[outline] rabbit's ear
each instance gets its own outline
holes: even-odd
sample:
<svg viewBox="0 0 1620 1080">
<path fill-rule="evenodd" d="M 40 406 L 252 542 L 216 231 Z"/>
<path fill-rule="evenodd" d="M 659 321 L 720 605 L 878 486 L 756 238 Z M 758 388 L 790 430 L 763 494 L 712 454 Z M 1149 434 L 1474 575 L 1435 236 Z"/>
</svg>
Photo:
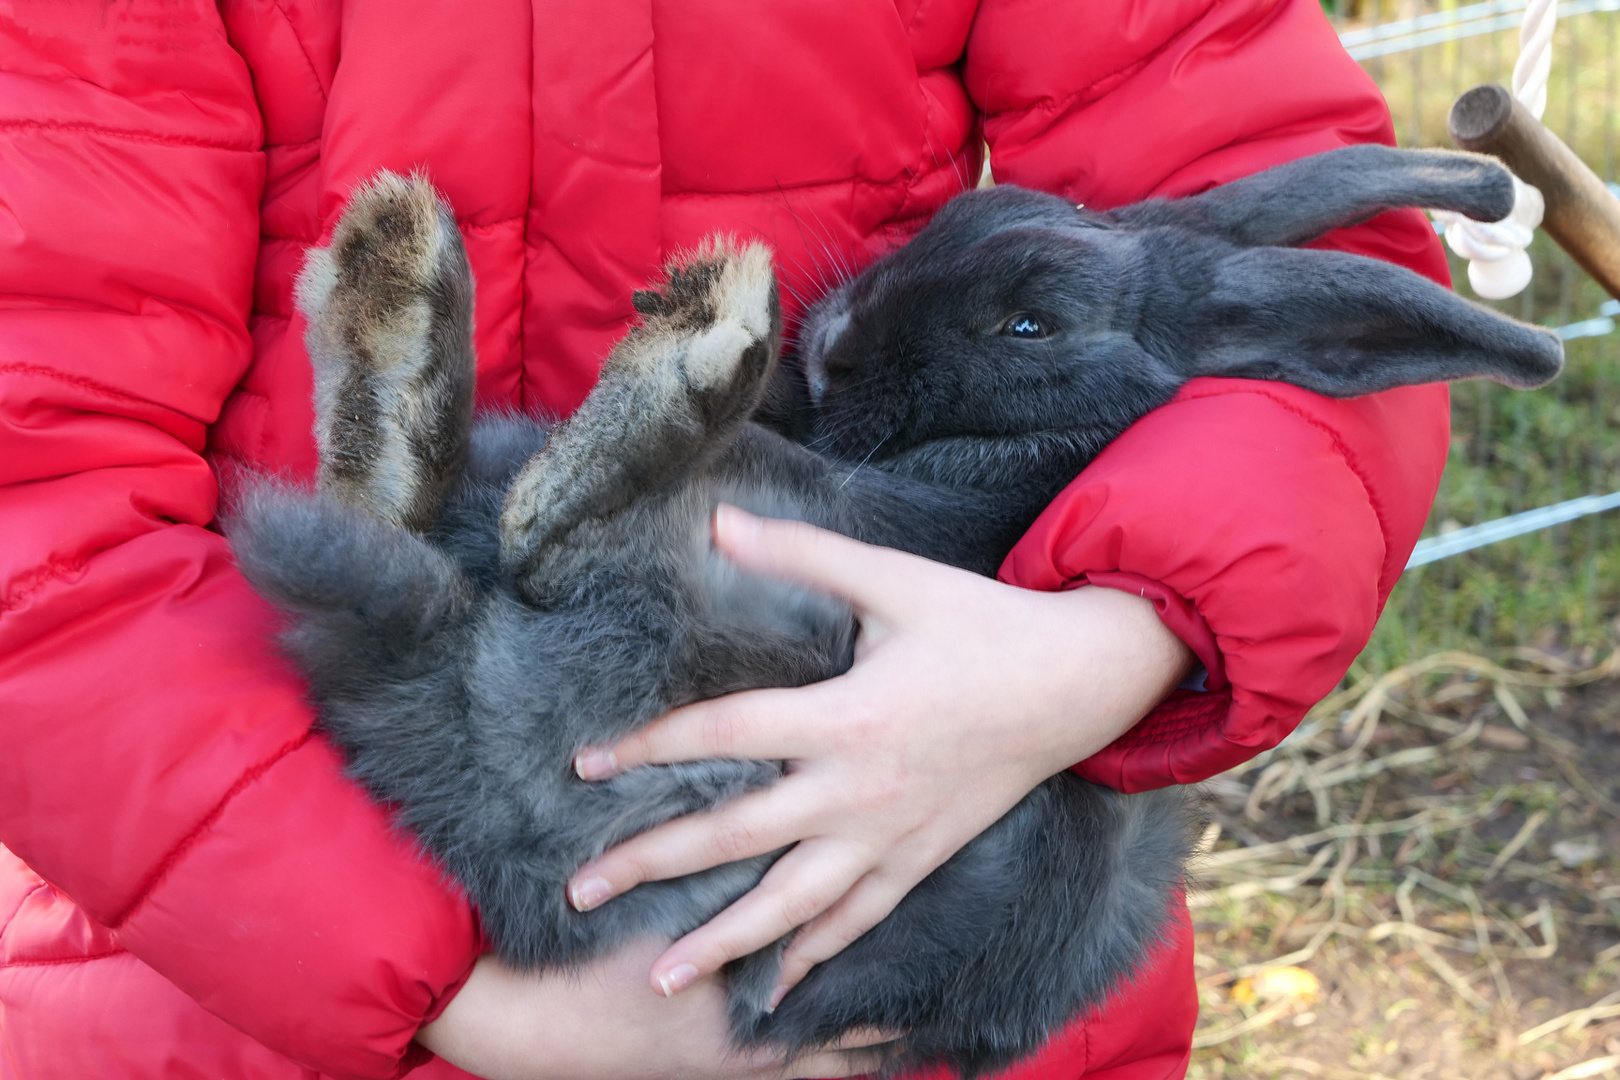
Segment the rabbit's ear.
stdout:
<svg viewBox="0 0 1620 1080">
<path fill-rule="evenodd" d="M 1112 212 L 1114 220 L 1131 227 L 1182 226 L 1244 246 L 1292 246 L 1305 243 L 1335 228 L 1364 221 L 1387 209 L 1407 207 L 1453 210 L 1480 221 L 1499 221 L 1511 212 L 1514 196 L 1511 174 L 1498 162 L 1488 156 L 1448 150 L 1400 150 L 1375 143 L 1336 149 L 1280 165 L 1187 199 L 1147 201 Z"/>
<path fill-rule="evenodd" d="M 1346 253 L 1257 247 L 1232 253 L 1219 263 L 1213 289 L 1191 303 L 1179 361 L 1187 375 L 1222 375 L 1286 381 L 1329 396 L 1349 397 L 1401 386 L 1486 375 L 1513 387 L 1534 388 L 1552 380 L 1563 367 L 1563 345 L 1553 332 L 1521 323 L 1467 300 L 1404 268 Z"/>
</svg>

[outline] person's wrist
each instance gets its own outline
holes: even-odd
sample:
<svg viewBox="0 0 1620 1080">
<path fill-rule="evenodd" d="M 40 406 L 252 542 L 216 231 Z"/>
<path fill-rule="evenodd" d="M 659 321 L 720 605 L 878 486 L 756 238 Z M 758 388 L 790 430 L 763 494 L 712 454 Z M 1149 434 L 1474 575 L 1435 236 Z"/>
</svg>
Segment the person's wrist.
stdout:
<svg viewBox="0 0 1620 1080">
<path fill-rule="evenodd" d="M 435 1020 L 421 1026 L 415 1041 L 446 1061 L 488 1080 L 542 1080 L 546 1077 L 570 1078 L 595 1075 L 587 1054 L 595 1040 L 588 1015 L 570 1007 L 574 999 L 566 980 L 559 977 L 541 978 L 520 973 L 501 963 L 492 953 L 480 957 L 468 979 Z"/>
<path fill-rule="evenodd" d="M 1093 755 L 1123 736 L 1186 679 L 1198 662 L 1192 650 L 1159 619 L 1152 600 L 1109 588 L 1086 587 L 1053 596 L 1061 610 L 1050 639 L 1058 655 L 1054 660 L 1069 676 L 1058 686 L 1059 698 L 1052 713 L 1055 721 L 1043 761 L 1049 776 Z"/>
<path fill-rule="evenodd" d="M 517 1001 L 513 990 L 526 999 L 528 988 L 506 987 L 505 970 L 487 954 L 478 960 L 467 980 L 435 1019 L 423 1025 L 416 1034 L 416 1042 L 445 1060 L 492 1080 L 496 1080 L 494 1048 L 508 1043 L 513 1032 Z"/>
<path fill-rule="evenodd" d="M 884 1051 L 858 1049 L 893 1037 L 878 1033 L 852 1033 L 847 1050 L 818 1049 L 785 1064 L 772 1054 L 741 1051 L 732 1044 L 724 979 L 715 975 L 670 1000 L 648 987 L 646 972 L 665 942 L 654 939 L 632 940 L 572 971 L 518 972 L 491 955 L 482 956 L 465 984 L 437 1019 L 420 1028 L 416 1042 L 459 1068 L 489 1080 L 653 1080 L 686 1076 L 729 1077 L 733 1080 L 782 1080 L 789 1077 L 833 1077 L 873 1071 L 883 1063 Z"/>
</svg>

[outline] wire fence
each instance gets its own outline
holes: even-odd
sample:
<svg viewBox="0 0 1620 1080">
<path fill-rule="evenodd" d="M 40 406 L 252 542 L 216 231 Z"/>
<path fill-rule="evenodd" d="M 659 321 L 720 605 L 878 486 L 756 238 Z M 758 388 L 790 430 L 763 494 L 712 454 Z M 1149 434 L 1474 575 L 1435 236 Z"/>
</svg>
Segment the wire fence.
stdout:
<svg viewBox="0 0 1620 1080">
<path fill-rule="evenodd" d="M 1453 388 L 1451 457 L 1419 554 L 1392 596 L 1372 642 L 1358 663 L 1358 675 L 1386 671 L 1438 649 L 1492 650 L 1525 645 L 1577 654 L 1599 648 L 1620 632 L 1620 514 L 1606 497 L 1620 490 L 1620 334 L 1615 331 L 1620 308 L 1544 235 L 1530 250 L 1536 277 L 1524 294 L 1492 305 L 1523 319 L 1558 328 L 1566 343 L 1569 369 L 1551 387 L 1528 394 L 1477 381 Z M 1460 6 L 1453 0 L 1324 0 L 1343 42 L 1380 86 L 1389 102 L 1402 146 L 1450 146 L 1446 123 L 1451 105 L 1462 92 L 1482 82 L 1508 83 L 1518 51 L 1517 32 L 1525 0 L 1497 0 Z M 1553 48 L 1553 68 L 1544 122 L 1613 187 L 1616 162 L 1620 0 L 1563 0 Z M 1452 257 L 1458 291 L 1471 296 L 1464 262 Z"/>
</svg>

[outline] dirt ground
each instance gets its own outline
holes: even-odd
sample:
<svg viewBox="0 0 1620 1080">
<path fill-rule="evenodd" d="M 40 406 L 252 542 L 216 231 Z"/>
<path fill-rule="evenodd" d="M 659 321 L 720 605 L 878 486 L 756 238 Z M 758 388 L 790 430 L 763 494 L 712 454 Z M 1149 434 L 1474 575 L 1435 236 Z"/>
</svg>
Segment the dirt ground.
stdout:
<svg viewBox="0 0 1620 1080">
<path fill-rule="evenodd" d="M 1539 1080 L 1620 1077 L 1620 803 L 1620 661 L 1528 652 L 1500 667 L 1460 653 L 1428 660 L 1325 702 L 1283 748 L 1241 772 L 1218 778 L 1207 789 L 1208 847 L 1192 902 L 1203 1005 L 1191 1077 L 1389 1077 L 1404 1080 Z"/>
</svg>

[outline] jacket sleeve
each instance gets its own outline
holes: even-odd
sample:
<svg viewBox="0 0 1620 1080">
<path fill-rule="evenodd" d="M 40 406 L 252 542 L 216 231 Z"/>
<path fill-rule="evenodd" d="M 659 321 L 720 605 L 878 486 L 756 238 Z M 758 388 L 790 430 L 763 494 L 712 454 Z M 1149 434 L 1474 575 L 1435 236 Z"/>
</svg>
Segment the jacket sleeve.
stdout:
<svg viewBox="0 0 1620 1080">
<path fill-rule="evenodd" d="M 117 937 L 116 941 L 218 1016 L 277 1051 L 333 1077 L 390 1077 L 423 1055 L 409 1040 L 469 970 L 480 942 L 467 902 L 395 833 L 385 813 L 344 777 L 334 751 L 317 735 L 296 674 L 270 648 L 273 618 L 236 571 L 226 540 L 212 529 L 218 486 L 201 454 L 207 429 L 250 359 L 247 329 L 263 171 L 261 120 L 247 69 L 228 43 L 213 4 L 200 0 L 172 5 L 29 5 L 26 21 L 0 7 L 0 522 L 0 840 Z"/>
<path fill-rule="evenodd" d="M 1164 619 L 1200 656 L 1210 674 L 1207 694 L 1179 692 L 1114 744 L 1075 768 L 1086 777 L 1129 791 L 1202 780 L 1278 743 L 1341 678 L 1364 644 L 1422 528 L 1443 468 L 1448 441 L 1448 394 L 1444 385 L 1410 388 L 1349 400 L 1329 400 L 1281 383 L 1202 378 L 1120 436 L 1047 510 L 1002 566 L 1002 578 L 1027 587 L 1057 589 L 1088 583 L 1136 591 L 1153 599 Z M 996 180 L 1052 191 L 1101 209 L 1146 198 L 1183 196 L 1290 159 L 1355 142 L 1394 142 L 1388 111 L 1375 85 L 1345 53 L 1315 0 L 1105 0 L 1101 4 L 1063 5 L 994 0 L 981 6 L 968 46 L 965 79 L 982 112 Z M 1432 229 L 1419 212 L 1408 209 L 1333 234 L 1317 245 L 1388 259 L 1449 285 L 1448 270 Z"/>
</svg>

